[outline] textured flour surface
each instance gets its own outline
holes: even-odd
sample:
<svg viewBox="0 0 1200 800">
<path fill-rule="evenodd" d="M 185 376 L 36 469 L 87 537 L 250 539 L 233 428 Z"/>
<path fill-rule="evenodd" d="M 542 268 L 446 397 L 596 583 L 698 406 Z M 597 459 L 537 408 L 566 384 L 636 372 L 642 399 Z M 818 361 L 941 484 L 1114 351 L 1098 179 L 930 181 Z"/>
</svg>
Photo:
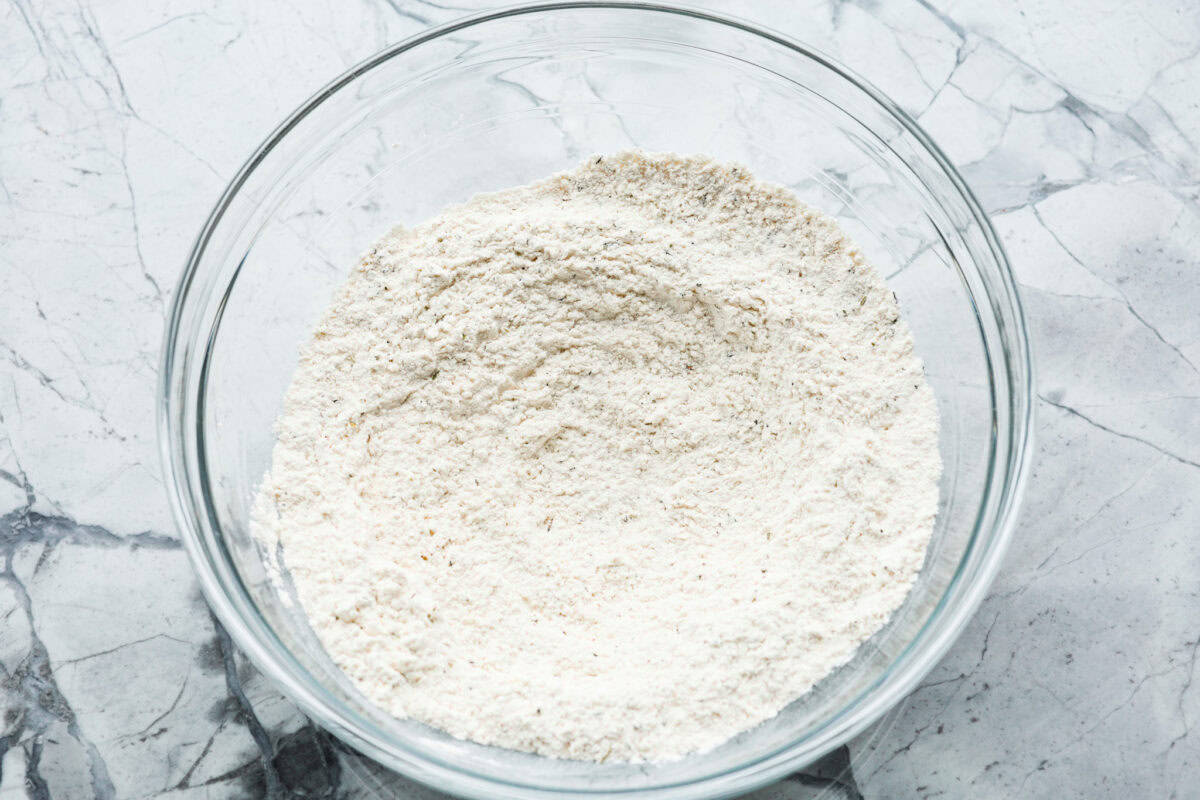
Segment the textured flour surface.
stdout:
<svg viewBox="0 0 1200 800">
<path fill-rule="evenodd" d="M 708 748 L 774 715 L 843 661 L 900 605 L 921 566 L 936 510 L 939 463 L 935 404 L 892 295 L 832 221 L 740 169 L 705 159 L 623 153 L 525 187 L 479 197 L 411 230 L 396 230 L 375 245 L 334 300 L 305 350 L 285 402 L 272 467 L 255 507 L 258 531 L 280 540 L 302 603 L 327 651 L 369 697 L 390 710 L 476 741 L 556 756 L 600 760 L 661 760 Z"/>
</svg>

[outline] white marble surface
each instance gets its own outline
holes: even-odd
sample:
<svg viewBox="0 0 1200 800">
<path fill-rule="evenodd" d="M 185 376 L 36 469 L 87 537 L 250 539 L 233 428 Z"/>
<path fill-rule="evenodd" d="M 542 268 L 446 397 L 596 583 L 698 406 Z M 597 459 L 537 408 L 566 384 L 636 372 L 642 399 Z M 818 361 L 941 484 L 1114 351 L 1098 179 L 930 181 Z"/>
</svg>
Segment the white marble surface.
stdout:
<svg viewBox="0 0 1200 800">
<path fill-rule="evenodd" d="M 1020 279 L 1038 361 L 1038 449 L 1019 531 L 995 588 L 958 644 L 904 705 L 876 746 L 852 745 L 809 774 L 764 791 L 761 799 L 805 797 L 825 783 L 834 798 L 1200 797 L 1200 682 L 1194 681 L 1200 649 L 1200 159 L 1200 7 L 1186 2 L 1103 0 L 953 2 L 949 0 L 752 2 L 705 3 L 821 45 L 880 85 L 920 120 L 960 166 L 995 221 Z M 392 41 L 479 7 L 463 0 L 312 2 L 171 0 L 162 4 L 12 0 L 0 10 L 0 693 L 0 798 L 111 798 L 369 797 L 380 792 L 233 651 L 200 598 L 167 510 L 155 443 L 155 375 L 165 306 L 191 240 L 226 180 L 272 125 L 325 80 Z M 410 786 L 390 784 L 401 797 L 434 797 Z"/>
</svg>

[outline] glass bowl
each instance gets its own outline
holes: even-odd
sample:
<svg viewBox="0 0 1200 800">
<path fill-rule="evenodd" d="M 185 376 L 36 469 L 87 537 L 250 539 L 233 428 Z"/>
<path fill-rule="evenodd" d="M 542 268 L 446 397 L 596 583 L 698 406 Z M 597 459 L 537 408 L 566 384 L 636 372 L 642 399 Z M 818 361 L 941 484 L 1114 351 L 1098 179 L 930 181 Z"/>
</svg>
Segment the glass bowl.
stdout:
<svg viewBox="0 0 1200 800">
<path fill-rule="evenodd" d="M 546 798 L 562 795 L 716 797 L 746 792 L 808 764 L 864 729 L 909 692 L 947 649 L 985 593 L 1009 536 L 1029 449 L 1031 363 L 1021 309 L 1004 253 L 983 211 L 945 156 L 913 122 L 879 91 L 814 49 L 741 22 L 691 10 L 628 3 L 559 3 L 501 10 L 445 25 L 390 48 L 339 77 L 286 119 L 250 158 L 220 198 L 197 239 L 174 299 L 161 365 L 161 443 L 175 514 L 208 601 L 239 647 L 308 714 L 350 746 L 391 769 L 446 791 L 474 797 Z M 710 155 L 744 164 L 759 178 L 788 186 L 804 201 L 836 216 L 897 294 L 939 403 L 944 471 L 936 530 L 920 579 L 892 620 L 845 665 L 776 717 L 709 752 L 664 764 L 600 764 L 551 759 L 460 741 L 418 723 L 392 718 L 361 696 L 322 651 L 296 602 L 267 575 L 275 558 L 250 536 L 247 523 L 254 490 L 269 464 L 275 420 L 302 341 L 363 250 L 396 221 L 411 225 L 479 192 L 520 185 L 574 166 L 589 155 L 630 148 Z"/>
</svg>

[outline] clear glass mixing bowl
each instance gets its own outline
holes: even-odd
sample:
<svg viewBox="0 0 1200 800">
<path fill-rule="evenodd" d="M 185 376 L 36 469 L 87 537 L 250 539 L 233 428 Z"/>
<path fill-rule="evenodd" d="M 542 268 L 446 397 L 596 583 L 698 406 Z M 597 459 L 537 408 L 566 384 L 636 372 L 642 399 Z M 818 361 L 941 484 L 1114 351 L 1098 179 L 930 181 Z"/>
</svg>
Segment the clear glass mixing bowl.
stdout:
<svg viewBox="0 0 1200 800">
<path fill-rule="evenodd" d="M 209 602 L 240 648 L 308 714 L 354 748 L 394 770 L 444 790 L 474 797 L 544 798 L 572 794 L 685 798 L 728 796 L 752 789 L 802 767 L 861 731 L 911 690 L 957 636 L 987 589 L 1009 535 L 1029 448 L 1031 365 L 1023 319 L 1010 270 L 987 218 L 947 159 L 918 127 L 879 91 L 812 48 L 746 24 L 694 11 L 642 4 L 560 3 L 497 11 L 444 26 L 390 48 L 335 80 L 284 121 L 238 173 L 203 226 L 175 296 L 162 362 L 161 441 L 176 516 Z M 901 303 L 940 406 L 945 469 L 936 532 L 919 582 L 887 627 L 862 647 L 856 658 L 778 716 L 713 751 L 672 763 L 633 765 L 557 761 L 459 741 L 417 723 L 392 718 L 366 701 L 324 655 L 297 605 L 266 576 L 270 558 L 248 534 L 247 519 L 253 493 L 270 460 L 273 421 L 309 328 L 364 249 L 395 222 L 414 223 L 478 192 L 518 185 L 576 165 L 583 157 L 632 147 L 709 155 L 746 164 L 757 177 L 790 187 L 805 201 L 836 216 L 886 277 Z"/>
</svg>

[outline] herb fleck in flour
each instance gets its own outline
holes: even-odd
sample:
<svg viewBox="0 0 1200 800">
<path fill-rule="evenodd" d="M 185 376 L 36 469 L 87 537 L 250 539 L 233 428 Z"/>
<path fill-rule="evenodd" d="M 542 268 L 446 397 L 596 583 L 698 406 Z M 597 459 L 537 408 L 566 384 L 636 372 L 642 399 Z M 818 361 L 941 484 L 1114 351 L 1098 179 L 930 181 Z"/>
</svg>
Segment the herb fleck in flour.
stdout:
<svg viewBox="0 0 1200 800">
<path fill-rule="evenodd" d="M 922 565 L 936 510 L 940 469 L 935 403 L 892 294 L 831 220 L 736 168 L 703 158 L 622 153 L 527 186 L 478 197 L 410 230 L 395 230 L 372 248 L 324 314 L 287 394 L 272 465 L 254 507 L 257 534 L 280 541 L 300 599 L 328 653 L 370 699 L 394 713 L 482 743 L 562 757 L 597 760 L 663 760 L 710 748 L 774 715 L 840 664 L 900 606 Z"/>
</svg>

